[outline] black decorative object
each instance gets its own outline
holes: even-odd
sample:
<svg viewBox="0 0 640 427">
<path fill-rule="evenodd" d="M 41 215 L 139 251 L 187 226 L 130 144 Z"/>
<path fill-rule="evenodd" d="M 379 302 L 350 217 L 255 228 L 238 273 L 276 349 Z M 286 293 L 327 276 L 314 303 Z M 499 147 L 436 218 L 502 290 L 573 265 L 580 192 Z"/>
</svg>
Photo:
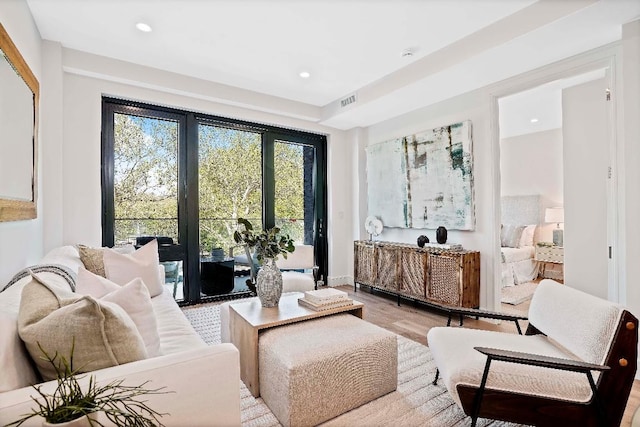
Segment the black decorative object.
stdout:
<svg viewBox="0 0 640 427">
<path fill-rule="evenodd" d="M 436 233 L 436 239 L 439 244 L 443 244 L 446 243 L 447 239 L 447 229 L 443 226 L 441 226 L 437 228 Z"/>
<path fill-rule="evenodd" d="M 428 243 L 429 243 L 429 239 L 427 236 L 423 235 L 422 235 L 418 237 L 417 242 L 418 246 L 421 248 L 423 248 L 427 242 Z"/>
</svg>

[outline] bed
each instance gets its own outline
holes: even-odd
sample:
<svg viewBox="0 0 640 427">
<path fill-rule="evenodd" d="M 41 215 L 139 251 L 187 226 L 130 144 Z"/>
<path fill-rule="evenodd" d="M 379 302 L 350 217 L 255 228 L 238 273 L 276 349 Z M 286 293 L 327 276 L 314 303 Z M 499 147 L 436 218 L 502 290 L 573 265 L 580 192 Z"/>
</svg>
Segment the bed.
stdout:
<svg viewBox="0 0 640 427">
<path fill-rule="evenodd" d="M 540 223 L 541 207 L 540 195 L 531 196 L 511 196 L 503 197 L 501 201 L 502 209 L 501 244 L 502 269 L 501 273 L 502 287 L 513 286 L 530 282 L 538 276 L 538 264 L 535 260 L 535 244 L 537 240 L 538 223 Z"/>
</svg>

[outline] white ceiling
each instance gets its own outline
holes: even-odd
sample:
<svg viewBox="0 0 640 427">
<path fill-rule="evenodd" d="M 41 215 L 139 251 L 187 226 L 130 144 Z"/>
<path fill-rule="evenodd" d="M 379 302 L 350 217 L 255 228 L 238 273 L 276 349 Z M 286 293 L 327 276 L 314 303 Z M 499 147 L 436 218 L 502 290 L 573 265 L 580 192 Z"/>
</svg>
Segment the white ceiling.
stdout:
<svg viewBox="0 0 640 427">
<path fill-rule="evenodd" d="M 562 93 L 563 89 L 598 79 L 605 79 L 605 69 L 599 69 L 591 72 L 553 81 L 528 90 L 504 97 L 499 99 L 499 119 L 500 135 L 501 139 L 527 134 L 562 128 Z"/>
<path fill-rule="evenodd" d="M 318 122 L 343 129 L 369 125 L 619 39 L 622 24 L 640 17 L 640 0 L 395 0 L 27 0 L 42 38 L 59 42 L 65 47 L 203 79 L 319 107 Z M 357 102 L 345 108 L 339 108 L 339 99 L 356 92 Z M 142 33 L 134 28 L 142 20 L 153 27 L 152 33 Z M 414 51 L 414 56 L 404 57 L 400 54 L 409 47 Z M 312 76 L 305 80 L 297 75 L 305 69 Z"/>
</svg>

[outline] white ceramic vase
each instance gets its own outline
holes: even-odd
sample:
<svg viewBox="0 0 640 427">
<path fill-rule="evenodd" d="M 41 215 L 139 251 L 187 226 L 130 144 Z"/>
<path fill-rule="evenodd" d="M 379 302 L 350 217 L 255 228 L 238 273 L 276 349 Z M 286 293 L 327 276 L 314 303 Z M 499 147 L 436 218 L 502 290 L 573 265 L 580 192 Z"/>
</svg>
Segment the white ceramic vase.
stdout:
<svg viewBox="0 0 640 427">
<path fill-rule="evenodd" d="M 264 258 L 262 267 L 258 272 L 256 280 L 256 291 L 263 307 L 273 307 L 277 306 L 282 293 L 282 275 L 273 258 Z"/>
<path fill-rule="evenodd" d="M 77 418 L 71 421 L 60 423 L 50 423 L 46 421 L 43 421 L 42 426 L 45 427 L 92 427 L 100 425 L 96 422 L 91 423 L 90 419 L 94 421 L 98 419 L 98 413 L 93 413 Z"/>
</svg>

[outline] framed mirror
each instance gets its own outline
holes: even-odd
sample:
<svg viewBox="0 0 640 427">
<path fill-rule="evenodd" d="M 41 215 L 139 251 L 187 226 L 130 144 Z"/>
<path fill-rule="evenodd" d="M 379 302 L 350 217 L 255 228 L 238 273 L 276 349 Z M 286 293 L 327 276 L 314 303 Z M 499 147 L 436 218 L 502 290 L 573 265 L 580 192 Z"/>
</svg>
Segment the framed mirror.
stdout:
<svg viewBox="0 0 640 427">
<path fill-rule="evenodd" d="M 36 205 L 37 197 L 37 134 L 39 95 L 39 83 L 1 23 L 0 25 L 0 221 L 12 221 L 32 219 L 37 217 Z"/>
</svg>

